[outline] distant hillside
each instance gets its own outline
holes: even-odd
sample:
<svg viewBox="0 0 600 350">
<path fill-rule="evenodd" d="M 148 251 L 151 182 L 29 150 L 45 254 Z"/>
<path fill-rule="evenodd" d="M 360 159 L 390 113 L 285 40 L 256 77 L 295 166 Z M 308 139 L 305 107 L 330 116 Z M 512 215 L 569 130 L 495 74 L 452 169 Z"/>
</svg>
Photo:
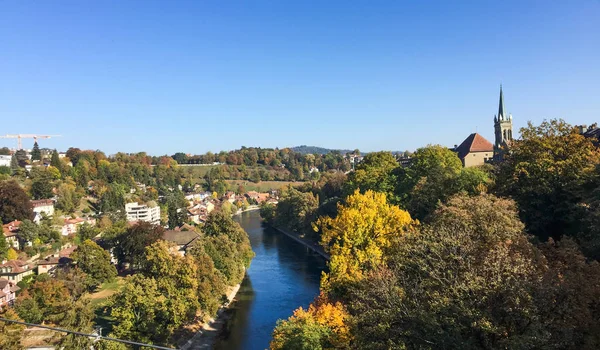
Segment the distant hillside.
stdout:
<svg viewBox="0 0 600 350">
<path fill-rule="evenodd" d="M 353 152 L 353 150 L 349 150 L 329 149 L 320 147 L 312 146 L 300 145 L 302 146 L 291 147 L 290 149 L 294 151 L 295 152 L 303 154 L 318 154 L 322 155 L 330 153 L 334 151 L 338 151 L 342 154 Z"/>
</svg>

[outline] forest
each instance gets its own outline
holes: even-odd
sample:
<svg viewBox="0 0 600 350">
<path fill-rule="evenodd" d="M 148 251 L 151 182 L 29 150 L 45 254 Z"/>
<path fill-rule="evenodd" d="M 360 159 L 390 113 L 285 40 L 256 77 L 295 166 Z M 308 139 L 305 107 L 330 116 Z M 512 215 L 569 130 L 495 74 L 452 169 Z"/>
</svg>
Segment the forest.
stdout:
<svg viewBox="0 0 600 350">
<path fill-rule="evenodd" d="M 321 293 L 307 309 L 299 308 L 287 319 L 279 321 L 273 333 L 270 349 L 530 349 L 534 348 L 595 349 L 600 347 L 600 257 L 599 206 L 600 152 L 596 139 L 584 137 L 577 128 L 561 120 L 549 120 L 537 125 L 529 124 L 521 130 L 521 137 L 511 143 L 502 160 L 478 167 L 464 168 L 455 153 L 443 146 L 431 145 L 415 150 L 411 166 L 402 167 L 389 152 L 368 153 L 349 175 L 333 173 L 297 188 L 288 188 L 282 192 L 277 206 L 264 205 L 260 212 L 268 224 L 294 231 L 320 243 L 330 256 L 328 272 L 321 277 Z"/>
</svg>

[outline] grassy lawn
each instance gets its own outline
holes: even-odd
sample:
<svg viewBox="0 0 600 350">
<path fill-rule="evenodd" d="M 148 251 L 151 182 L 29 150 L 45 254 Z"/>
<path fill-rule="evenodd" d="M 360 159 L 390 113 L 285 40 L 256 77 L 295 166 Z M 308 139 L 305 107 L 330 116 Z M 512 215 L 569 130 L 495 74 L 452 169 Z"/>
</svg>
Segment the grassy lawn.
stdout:
<svg viewBox="0 0 600 350">
<path fill-rule="evenodd" d="M 120 290 L 124 283 L 123 277 L 118 277 L 112 282 L 102 284 L 98 290 L 94 293 L 89 295 L 90 303 L 94 310 L 96 317 L 95 315 L 94 323 L 102 327 L 102 334 L 105 335 L 111 330 L 115 320 L 108 316 L 105 310 L 106 303 L 108 298 Z"/>
<path fill-rule="evenodd" d="M 289 185 L 296 186 L 302 185 L 305 182 L 283 181 L 262 181 L 258 183 L 254 183 L 250 181 L 244 180 L 225 180 L 231 189 L 235 190 L 240 184 L 244 186 L 247 192 L 248 191 L 266 192 L 270 190 L 276 190 Z"/>
<path fill-rule="evenodd" d="M 101 285 L 99 289 L 95 292 L 89 295 L 91 302 L 92 307 L 95 309 L 103 306 L 110 296 L 118 292 L 124 283 L 123 277 L 118 277 L 112 282 L 108 282 Z"/>
</svg>

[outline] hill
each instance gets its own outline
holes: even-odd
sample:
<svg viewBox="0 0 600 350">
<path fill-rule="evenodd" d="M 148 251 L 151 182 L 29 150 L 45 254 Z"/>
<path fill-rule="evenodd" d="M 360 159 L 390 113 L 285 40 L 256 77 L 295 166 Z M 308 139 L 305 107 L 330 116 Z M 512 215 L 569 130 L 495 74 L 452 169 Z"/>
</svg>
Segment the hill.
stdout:
<svg viewBox="0 0 600 350">
<path fill-rule="evenodd" d="M 297 146 L 289 148 L 295 152 L 302 154 L 318 154 L 322 155 L 330 153 L 334 151 L 338 151 L 342 154 L 350 153 L 354 151 L 352 150 L 330 149 L 321 147 L 301 145 L 302 146 Z"/>
</svg>

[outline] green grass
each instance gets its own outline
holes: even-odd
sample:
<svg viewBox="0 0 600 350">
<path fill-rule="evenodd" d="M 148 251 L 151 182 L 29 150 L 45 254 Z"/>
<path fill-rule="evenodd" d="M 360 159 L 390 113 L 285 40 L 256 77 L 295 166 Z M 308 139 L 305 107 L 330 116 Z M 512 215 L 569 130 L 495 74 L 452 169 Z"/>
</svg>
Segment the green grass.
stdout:
<svg viewBox="0 0 600 350">
<path fill-rule="evenodd" d="M 124 279 L 121 277 L 117 277 L 114 281 L 105 283 L 101 285 L 95 293 L 90 294 L 89 299 L 90 297 L 90 303 L 94 309 L 101 307 L 105 304 L 108 298 L 120 290 L 124 283 Z"/>
</svg>

